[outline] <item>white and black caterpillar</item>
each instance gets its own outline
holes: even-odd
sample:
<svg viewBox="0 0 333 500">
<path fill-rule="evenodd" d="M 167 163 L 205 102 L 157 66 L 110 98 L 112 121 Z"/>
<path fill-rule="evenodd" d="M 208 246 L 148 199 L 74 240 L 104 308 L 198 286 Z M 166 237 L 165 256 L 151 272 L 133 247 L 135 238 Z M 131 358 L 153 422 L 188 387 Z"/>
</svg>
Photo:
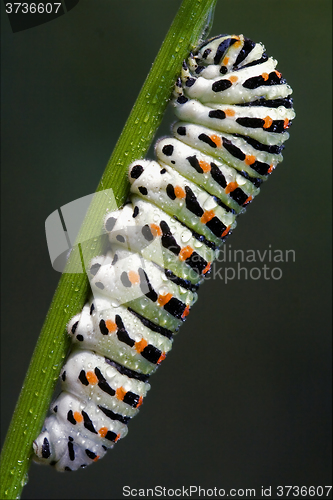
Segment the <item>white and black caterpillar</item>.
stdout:
<svg viewBox="0 0 333 500">
<path fill-rule="evenodd" d="M 71 471 L 86 466 L 104 456 L 108 448 L 127 434 L 127 423 L 137 412 L 150 386 L 147 380 L 171 349 L 174 335 L 197 299 L 197 288 L 210 268 L 220 246 L 236 225 L 235 219 L 259 192 L 259 187 L 282 159 L 281 150 L 289 135 L 286 131 L 295 115 L 291 97 L 292 90 L 276 69 L 276 61 L 266 55 L 263 45 L 241 36 L 221 35 L 206 41 L 184 64 L 174 92 L 173 103 L 178 121 L 173 128 L 173 136 L 159 140 L 156 145 L 157 161 L 139 160 L 130 165 L 130 200 L 119 211 L 108 214 L 105 220 L 105 231 L 109 233 L 110 247 L 106 255 L 93 259 L 90 265 L 90 280 L 93 296 L 80 313 L 69 322 L 68 331 L 72 337 L 73 349 L 62 371 L 62 392 L 51 407 L 52 414 L 45 421 L 43 431 L 34 442 L 35 461 L 52 465 L 59 471 Z"/>
</svg>

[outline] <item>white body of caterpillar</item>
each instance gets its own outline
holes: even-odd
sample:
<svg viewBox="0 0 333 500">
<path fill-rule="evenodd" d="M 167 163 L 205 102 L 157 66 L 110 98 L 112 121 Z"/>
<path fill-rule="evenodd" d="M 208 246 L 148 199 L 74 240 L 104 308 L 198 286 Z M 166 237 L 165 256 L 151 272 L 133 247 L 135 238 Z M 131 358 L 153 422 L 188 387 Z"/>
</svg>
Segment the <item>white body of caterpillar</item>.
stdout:
<svg viewBox="0 0 333 500">
<path fill-rule="evenodd" d="M 276 61 L 266 55 L 263 46 L 244 37 L 222 35 L 206 41 L 183 65 L 181 76 L 176 83 L 173 102 L 178 121 L 173 128 L 173 136 L 158 141 L 156 145 L 157 161 L 139 160 L 131 164 L 129 171 L 130 198 L 123 208 L 106 216 L 105 226 L 110 242 L 109 252 L 91 261 L 89 275 L 93 296 L 80 313 L 71 320 L 67 328 L 73 342 L 72 351 L 62 371 L 62 392 L 51 407 L 51 415 L 45 421 L 43 430 L 33 443 L 36 461 L 52 465 L 59 471 L 71 471 L 86 466 L 102 457 L 118 440 L 126 435 L 128 422 L 137 412 L 150 387 L 148 379 L 171 349 L 173 336 L 185 319 L 197 298 L 197 289 L 211 265 L 220 246 L 236 225 L 236 218 L 259 192 L 259 187 L 282 159 L 281 150 L 289 135 L 286 131 L 295 115 L 290 96 L 292 91 L 276 69 Z"/>
</svg>

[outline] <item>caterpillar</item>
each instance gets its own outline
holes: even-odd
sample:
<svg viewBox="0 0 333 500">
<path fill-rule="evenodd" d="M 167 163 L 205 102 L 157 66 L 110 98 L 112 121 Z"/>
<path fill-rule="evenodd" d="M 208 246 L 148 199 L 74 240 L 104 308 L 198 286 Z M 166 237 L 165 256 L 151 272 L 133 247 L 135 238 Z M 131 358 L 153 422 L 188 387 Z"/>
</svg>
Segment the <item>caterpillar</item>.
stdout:
<svg viewBox="0 0 333 500">
<path fill-rule="evenodd" d="M 171 349 L 174 335 L 185 320 L 197 298 L 198 288 L 209 271 L 220 247 L 236 226 L 236 219 L 258 194 L 262 183 L 282 160 L 281 152 L 289 135 L 287 131 L 295 116 L 290 87 L 276 69 L 277 61 L 266 55 L 264 46 L 241 35 L 220 35 L 205 41 L 184 61 L 180 76 L 176 81 L 172 102 L 178 122 L 173 125 L 173 136 L 159 139 L 155 147 L 156 161 L 138 159 L 129 166 L 130 197 L 122 208 L 106 215 L 104 225 L 110 243 L 106 254 L 95 258 L 90 263 L 88 273 L 93 294 L 81 312 L 69 321 L 68 332 L 72 339 L 72 350 L 61 372 L 62 392 L 52 404 L 41 433 L 33 443 L 35 462 L 52 465 L 59 471 L 74 471 L 102 458 L 108 449 L 127 434 L 127 424 L 137 413 L 150 387 L 148 380 Z"/>
</svg>

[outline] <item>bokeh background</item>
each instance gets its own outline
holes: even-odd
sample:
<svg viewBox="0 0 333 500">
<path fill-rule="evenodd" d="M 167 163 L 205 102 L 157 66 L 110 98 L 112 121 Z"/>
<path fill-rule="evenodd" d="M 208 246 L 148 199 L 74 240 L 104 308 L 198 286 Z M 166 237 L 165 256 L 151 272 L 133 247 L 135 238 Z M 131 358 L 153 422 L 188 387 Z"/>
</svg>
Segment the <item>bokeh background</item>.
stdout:
<svg viewBox="0 0 333 500">
<path fill-rule="evenodd" d="M 294 485 L 331 485 L 331 347 L 330 324 L 331 300 L 331 212 L 331 94 L 331 2 L 327 0 L 306 1 L 264 0 L 218 1 L 212 33 L 241 33 L 265 44 L 268 53 L 280 61 L 278 67 L 294 90 L 294 102 L 297 115 L 284 154 L 284 160 L 245 215 L 240 218 L 237 229 L 228 241 L 228 249 L 295 250 L 296 261 L 276 264 L 284 272 L 281 280 L 236 279 L 227 283 L 220 278 L 212 279 L 202 287 L 199 301 L 179 333 L 168 359 L 152 379 L 152 388 L 137 418 L 130 423 L 129 436 L 100 462 L 74 474 L 60 474 L 49 468 L 32 465 L 23 499 L 122 498 L 122 486 L 137 488 L 160 485 L 170 488 L 195 485 L 207 488 L 257 488 L 258 497 L 263 486 Z M 37 338 L 59 277 L 50 264 L 45 238 L 44 220 L 60 206 L 93 192 L 154 58 L 181 1 L 177 0 L 126 0 L 82 0 L 71 11 L 52 22 L 13 34 L 2 5 L 2 257 L 2 391 L 1 428 L 3 441 Z M 170 112 L 158 135 L 168 134 L 171 117 Z M 220 262 L 222 270 L 236 264 Z M 259 261 L 246 267 L 263 267 Z M 277 266 L 265 260 L 267 267 Z"/>
</svg>

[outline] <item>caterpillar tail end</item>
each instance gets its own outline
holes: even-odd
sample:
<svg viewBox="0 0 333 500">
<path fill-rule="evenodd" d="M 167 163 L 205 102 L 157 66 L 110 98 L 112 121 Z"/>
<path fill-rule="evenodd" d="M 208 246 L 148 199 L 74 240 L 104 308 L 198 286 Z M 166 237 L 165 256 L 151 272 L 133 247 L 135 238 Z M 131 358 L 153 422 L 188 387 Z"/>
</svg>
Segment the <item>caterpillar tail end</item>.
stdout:
<svg viewBox="0 0 333 500">
<path fill-rule="evenodd" d="M 97 461 L 105 455 L 107 448 L 100 443 L 96 444 L 83 435 L 75 436 L 75 432 L 71 432 L 71 428 L 61 424 L 55 415 L 50 415 L 46 420 L 42 431 L 33 443 L 33 448 L 34 452 L 33 461 L 38 464 L 45 465 L 50 465 L 60 472 L 69 472 L 84 468 L 92 463 Z M 60 408 L 62 403 L 59 403 Z"/>
<path fill-rule="evenodd" d="M 48 465 L 55 459 L 54 453 L 52 447 L 50 434 L 47 430 L 43 430 L 40 434 L 33 442 L 33 448 L 34 452 L 33 461 L 36 463 L 44 465 Z"/>
</svg>

